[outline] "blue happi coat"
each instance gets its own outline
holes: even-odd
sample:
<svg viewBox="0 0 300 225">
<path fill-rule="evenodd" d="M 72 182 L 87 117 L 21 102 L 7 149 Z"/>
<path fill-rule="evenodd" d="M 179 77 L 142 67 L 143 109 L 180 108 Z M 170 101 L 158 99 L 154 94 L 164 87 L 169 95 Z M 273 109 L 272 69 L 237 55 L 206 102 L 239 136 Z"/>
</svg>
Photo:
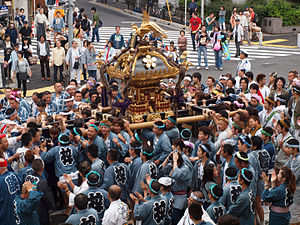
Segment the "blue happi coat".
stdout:
<svg viewBox="0 0 300 225">
<path fill-rule="evenodd" d="M 22 198 L 18 195 L 16 195 L 14 202 L 15 210 L 16 214 L 15 215 L 16 223 L 22 225 L 40 225 L 40 223 L 36 210 L 41 199 L 43 195 L 43 193 L 38 191 L 30 191 L 29 193 L 29 197 L 28 199 L 24 199 Z"/>
<path fill-rule="evenodd" d="M 152 160 L 147 160 L 149 161 L 144 162 L 141 166 L 136 175 L 135 182 L 133 187 L 132 192 L 138 192 L 142 194 L 143 194 L 143 191 L 141 187 L 140 188 L 140 183 L 142 180 L 145 184 L 146 182 L 146 174 L 150 174 L 148 175 L 152 178 L 156 178 L 157 174 L 157 167 L 153 162 Z"/>
<path fill-rule="evenodd" d="M 68 174 L 73 173 L 77 171 L 77 166 L 82 160 L 82 156 L 78 149 L 73 147 L 74 146 L 57 146 L 52 148 L 47 152 L 42 152 L 40 155 L 43 161 L 46 163 L 54 162 L 55 169 L 55 173 L 58 178 L 62 176 L 64 173 Z"/>
<path fill-rule="evenodd" d="M 264 201 L 272 203 L 272 206 L 270 207 L 269 222 L 270 225 L 282 225 L 289 224 L 291 215 L 290 212 L 284 213 L 278 213 L 273 211 L 272 208 L 274 206 L 285 208 L 290 206 L 293 202 L 293 198 L 294 196 L 291 192 L 289 188 L 286 187 L 286 183 L 282 183 L 279 187 L 275 187 L 270 190 L 265 188 L 262 194 L 262 198 Z"/>
<path fill-rule="evenodd" d="M 129 182 L 128 187 L 129 191 L 133 191 L 132 190 L 136 181 L 136 177 L 137 173 L 139 170 L 142 164 L 142 160 L 141 160 L 140 156 L 136 156 L 138 157 L 133 158 L 131 163 L 128 167 L 129 171 Z"/>
<path fill-rule="evenodd" d="M 16 223 L 14 212 L 14 201 L 15 195 L 16 195 L 20 193 L 21 187 L 19 181 L 17 177 L 13 172 L 7 171 L 1 175 L 0 176 L 0 224 L 6 225 L 15 225 Z"/>
<path fill-rule="evenodd" d="M 129 196 L 128 186 L 129 176 L 129 171 L 127 167 L 124 163 L 120 163 L 116 161 L 112 164 L 105 170 L 104 177 L 104 181 L 101 187 L 107 191 L 111 185 L 116 185 L 120 186 L 122 190 L 122 194 L 121 198 L 126 200 Z"/>
<path fill-rule="evenodd" d="M 163 225 L 165 221 L 166 217 L 167 207 L 167 201 L 165 197 L 160 195 L 156 195 L 151 198 L 146 202 L 142 202 L 134 206 L 134 216 L 136 220 L 142 221 L 142 225 Z"/>
<path fill-rule="evenodd" d="M 98 214 L 96 210 L 94 209 L 86 209 L 80 211 L 75 214 L 70 215 L 70 216 L 66 221 L 65 223 L 68 223 L 74 225 L 86 224 L 91 225 L 98 225 L 99 223 Z"/>
<path fill-rule="evenodd" d="M 225 207 L 227 211 L 229 209 L 231 205 L 235 203 L 239 196 L 242 191 L 242 187 L 241 186 L 237 181 L 238 180 L 234 180 L 227 183 L 223 189 L 223 195 L 220 200 L 220 201 Z"/>
<path fill-rule="evenodd" d="M 227 214 L 229 214 L 235 217 L 239 218 L 241 224 L 244 225 L 253 225 L 254 223 L 255 204 L 254 201 L 255 196 L 252 191 L 249 187 L 247 188 L 241 192 L 238 198 L 235 203 L 231 206 L 227 212 Z"/>
<path fill-rule="evenodd" d="M 96 210 L 98 214 L 99 224 L 101 225 L 102 223 L 102 219 L 104 215 L 105 210 L 109 208 L 110 202 L 107 195 L 107 191 L 98 187 L 89 186 L 88 190 L 87 190 L 83 192 L 88 198 L 88 208 L 91 208 Z"/>
</svg>

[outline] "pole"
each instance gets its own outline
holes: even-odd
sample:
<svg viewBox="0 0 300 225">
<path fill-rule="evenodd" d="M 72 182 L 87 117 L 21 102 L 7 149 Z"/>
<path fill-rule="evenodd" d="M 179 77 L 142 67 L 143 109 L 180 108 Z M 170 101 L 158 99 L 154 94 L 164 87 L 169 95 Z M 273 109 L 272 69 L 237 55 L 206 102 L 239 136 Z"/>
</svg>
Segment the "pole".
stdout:
<svg viewBox="0 0 300 225">
<path fill-rule="evenodd" d="M 201 20 L 203 24 L 204 22 L 204 0 L 201 0 Z"/>
<path fill-rule="evenodd" d="M 300 33 L 298 33 L 297 36 L 297 45 L 299 49 L 300 47 Z"/>
<path fill-rule="evenodd" d="M 73 13 L 74 5 L 73 0 L 69 0 L 68 5 L 69 9 L 68 16 L 68 38 L 69 48 L 73 47 L 72 46 L 73 36 Z"/>
<path fill-rule="evenodd" d="M 177 118 L 177 122 L 178 124 L 191 122 L 195 122 L 207 119 L 205 115 L 196 115 L 198 116 L 193 116 L 183 117 Z M 154 121 L 152 121 L 150 122 L 134 123 L 129 125 L 130 129 L 133 130 L 147 128 L 149 128 L 153 126 Z M 165 121 L 164 119 L 163 121 Z"/>
<path fill-rule="evenodd" d="M 166 1 L 169 14 L 169 17 L 171 23 L 172 21 L 171 14 L 168 0 Z"/>
<path fill-rule="evenodd" d="M 185 22 L 184 26 L 186 26 L 187 22 L 187 0 L 185 0 Z"/>
<path fill-rule="evenodd" d="M 259 33 L 259 45 L 262 46 L 263 44 L 263 34 L 261 30 Z"/>
</svg>

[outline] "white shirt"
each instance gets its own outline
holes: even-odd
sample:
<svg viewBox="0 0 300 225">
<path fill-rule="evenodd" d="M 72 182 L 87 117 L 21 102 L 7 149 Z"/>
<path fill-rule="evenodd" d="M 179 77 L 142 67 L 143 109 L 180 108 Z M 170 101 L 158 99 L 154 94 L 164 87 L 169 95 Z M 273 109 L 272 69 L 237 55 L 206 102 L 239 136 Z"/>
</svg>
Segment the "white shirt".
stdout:
<svg viewBox="0 0 300 225">
<path fill-rule="evenodd" d="M 40 56 L 46 56 L 47 54 L 45 41 L 44 43 L 39 42 L 40 52 Z"/>
<path fill-rule="evenodd" d="M 36 27 L 38 23 L 45 23 L 48 27 L 49 23 L 48 20 L 45 14 L 42 14 L 38 13 L 37 15 L 36 13 L 35 21 L 35 25 Z"/>
<path fill-rule="evenodd" d="M 270 93 L 270 89 L 265 85 L 264 84 L 263 88 L 259 89 L 261 93 L 264 98 L 268 97 Z"/>
<path fill-rule="evenodd" d="M 88 190 L 89 187 L 86 180 L 81 184 L 81 186 L 79 187 L 75 185 L 74 186 L 73 194 L 72 191 L 69 196 L 69 206 L 73 206 L 74 204 L 74 199 L 76 195 L 85 191 Z"/>
<path fill-rule="evenodd" d="M 102 224 L 107 225 L 120 225 L 127 224 L 128 222 L 128 218 L 129 212 L 127 204 L 126 204 L 119 199 L 118 200 L 111 202 L 110 206 L 109 207 L 105 212 L 103 217 Z"/>
<path fill-rule="evenodd" d="M 237 76 L 237 72 L 240 70 L 244 69 L 246 74 L 248 71 L 251 71 L 251 65 L 250 61 L 246 58 L 247 59 L 242 59 L 239 63 L 237 67 L 236 74 Z"/>
<path fill-rule="evenodd" d="M 184 215 L 183 216 L 177 225 L 195 225 L 195 223 L 190 219 L 188 211 L 188 207 L 185 211 Z M 203 215 L 202 216 L 202 220 L 206 222 L 210 222 L 212 225 L 216 225 L 215 224 L 211 219 L 208 214 L 203 208 L 202 206 Z M 103 224 L 105 224 L 104 222 Z"/>
</svg>

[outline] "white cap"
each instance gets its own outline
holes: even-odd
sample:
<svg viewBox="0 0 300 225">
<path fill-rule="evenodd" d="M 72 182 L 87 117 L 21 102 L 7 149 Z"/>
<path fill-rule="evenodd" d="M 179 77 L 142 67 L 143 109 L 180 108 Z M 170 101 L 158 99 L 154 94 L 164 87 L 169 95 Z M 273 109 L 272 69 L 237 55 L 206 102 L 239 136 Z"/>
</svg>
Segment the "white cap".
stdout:
<svg viewBox="0 0 300 225">
<path fill-rule="evenodd" d="M 241 53 L 245 55 L 247 58 L 249 54 L 246 50 L 242 49 L 244 50 L 241 50 Z"/>
<path fill-rule="evenodd" d="M 158 183 L 164 186 L 171 186 L 172 182 L 172 178 L 168 177 L 161 177 L 158 181 Z"/>
<path fill-rule="evenodd" d="M 220 75 L 219 80 L 223 79 L 228 80 L 228 77 L 225 75 Z"/>
</svg>

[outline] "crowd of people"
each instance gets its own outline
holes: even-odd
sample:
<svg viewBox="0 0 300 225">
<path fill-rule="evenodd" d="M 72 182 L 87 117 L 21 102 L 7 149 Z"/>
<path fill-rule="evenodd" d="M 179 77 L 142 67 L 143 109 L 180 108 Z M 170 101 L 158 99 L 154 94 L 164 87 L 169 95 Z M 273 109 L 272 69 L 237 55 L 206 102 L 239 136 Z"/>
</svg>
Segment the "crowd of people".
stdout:
<svg viewBox="0 0 300 225">
<path fill-rule="evenodd" d="M 300 223 L 300 158 L 299 154 L 300 108 L 300 78 L 297 71 L 288 71 L 287 79 L 275 73 L 253 75 L 247 51 L 241 50 L 240 61 L 234 75 L 227 73 L 216 79 L 210 75 L 205 84 L 200 73 L 186 74 L 179 90 L 183 94 L 177 109 L 183 109 L 188 104 L 200 109 L 208 109 L 208 116 L 204 120 L 192 123 L 189 129 L 179 123 L 174 115 L 163 120 L 155 119 L 152 128 L 132 130 L 129 123 L 115 110 L 126 97 L 122 93 L 124 84 L 110 78 L 108 90 L 97 80 L 96 53 L 92 42 L 85 40 L 88 34 L 81 24 L 86 17 L 83 8 L 74 20 L 74 36 L 75 40 L 67 51 L 63 47 L 66 43 L 62 35 L 63 23 L 59 12 L 54 19 L 55 47 L 51 56 L 55 71 L 54 94 L 47 91 L 34 93 L 31 101 L 27 101 L 19 88 L 5 87 L 5 97 L 1 99 L 0 124 L 0 224 L 51 224 L 54 215 L 59 211 L 68 216 L 64 224 L 86 224 L 121 225 L 125 224 L 162 225 L 212 225 L 250 225 L 259 224 L 284 225 Z M 49 79 L 49 63 L 51 43 L 43 33 L 48 23 L 41 7 L 36 23 L 39 31 L 38 55 L 41 62 L 42 80 L 45 80 L 44 66 Z M 25 88 L 30 62 L 15 43 L 10 57 L 14 74 Z M 104 61 L 109 62 L 126 44 L 118 25 L 115 32 L 107 43 Z M 175 43 L 165 46 L 162 40 L 153 40 L 151 36 L 144 39 L 161 46 L 169 57 L 175 60 Z M 71 81 L 64 84 L 57 76 L 58 70 L 62 71 L 64 61 L 71 71 Z M 176 80 L 161 81 L 160 86 L 169 97 L 175 92 Z M 116 117 L 103 118 L 99 121 L 95 119 L 95 110 L 102 112 L 107 105 Z M 96 9 L 92 8 L 94 19 L 91 25 L 96 35 L 100 22 Z M 204 43 L 209 43 L 207 27 L 198 25 Z M 181 38 L 178 43 L 180 53 L 184 53 L 184 32 L 181 30 Z M 29 46 L 30 41 L 21 35 L 22 45 Z M 81 83 L 80 75 L 86 71 L 85 82 Z M 11 43 L 11 35 L 6 35 L 6 44 Z M 222 62 L 218 61 L 218 68 L 222 69 Z M 269 218 L 265 218 L 266 209 L 269 213 Z M 214 30 L 224 29 L 222 25 Z"/>
</svg>

